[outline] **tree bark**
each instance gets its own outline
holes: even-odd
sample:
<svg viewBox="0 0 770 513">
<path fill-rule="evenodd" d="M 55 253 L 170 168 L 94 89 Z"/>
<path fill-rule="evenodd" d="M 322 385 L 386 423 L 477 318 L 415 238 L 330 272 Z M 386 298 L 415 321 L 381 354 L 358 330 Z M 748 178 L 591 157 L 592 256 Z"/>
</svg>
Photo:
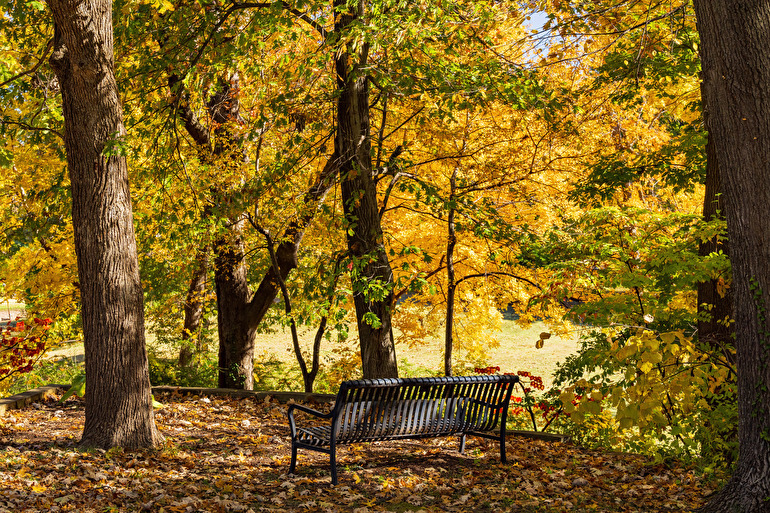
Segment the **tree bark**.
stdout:
<svg viewBox="0 0 770 513">
<path fill-rule="evenodd" d="M 368 78 L 362 70 L 366 68 L 368 45 L 364 44 L 361 50 L 354 52 L 346 46 L 337 49 L 335 59 L 338 92 L 337 109 L 337 130 L 335 148 L 340 160 L 341 189 L 344 213 L 348 226 L 348 248 L 356 263 L 352 280 L 364 378 L 398 377 L 398 372 L 391 326 L 393 291 L 393 273 L 384 247 L 375 187 L 372 174 Z M 335 0 L 335 30 L 338 35 L 343 33 L 363 15 L 365 1 L 361 0 L 353 4 L 344 0 Z"/>
<path fill-rule="evenodd" d="M 698 339 L 717 352 L 721 353 L 728 361 L 734 363 L 733 349 L 733 329 L 729 321 L 732 319 L 732 295 L 731 288 L 727 288 L 724 294 L 719 293 L 718 280 L 713 279 L 698 284 L 698 308 L 699 312 L 698 331 Z M 713 137 L 709 135 L 707 146 L 707 164 L 703 210 L 704 220 L 709 221 L 724 215 L 724 203 L 722 195 L 722 185 Z M 729 255 L 727 242 L 713 239 L 702 242 L 699 248 L 699 255 L 705 257 L 714 252 L 721 251 Z"/>
<path fill-rule="evenodd" d="M 120 100 L 114 75 L 112 13 L 112 3 L 107 0 L 76 1 L 72 0 L 48 0 L 54 19 L 54 52 L 50 60 L 61 87 L 68 169 L 72 188 L 72 216 L 81 296 L 87 384 L 85 396 L 86 412 L 81 446 L 106 448 L 117 446 L 132 448 L 153 447 L 162 440 L 154 421 L 144 333 L 143 301 L 133 223 L 126 159 L 119 148 L 125 133 Z"/>
<path fill-rule="evenodd" d="M 253 362 L 255 334 L 258 323 L 250 319 L 251 291 L 249 287 L 240 227 L 236 226 L 226 235 L 220 236 L 215 243 L 215 280 L 217 299 L 219 347 L 219 363 L 218 384 L 219 388 L 228 388 L 253 390 Z"/>
<path fill-rule="evenodd" d="M 708 127 L 714 142 L 723 184 L 733 278 L 739 425 L 739 459 L 733 476 L 723 489 L 714 496 L 703 511 L 716 512 L 764 512 L 770 510 L 767 500 L 770 495 L 770 323 L 770 226 L 767 221 L 770 216 L 770 48 L 767 44 L 767 35 L 770 31 L 770 6 L 765 0 L 695 0 L 695 7 L 701 42 L 704 102 L 708 115 Z"/>
</svg>

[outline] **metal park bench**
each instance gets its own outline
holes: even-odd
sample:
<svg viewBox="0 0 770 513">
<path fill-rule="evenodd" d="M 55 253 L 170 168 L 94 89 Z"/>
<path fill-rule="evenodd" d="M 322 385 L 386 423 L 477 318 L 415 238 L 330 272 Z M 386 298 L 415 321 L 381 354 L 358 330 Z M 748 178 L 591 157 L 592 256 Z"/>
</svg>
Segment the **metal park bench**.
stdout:
<svg viewBox="0 0 770 513">
<path fill-rule="evenodd" d="M 341 384 L 333 409 L 327 415 L 299 404 L 290 405 L 287 413 L 292 437 L 292 454 L 289 472 L 294 474 L 298 448 L 330 454 L 332 484 L 337 484 L 336 458 L 336 445 L 364 442 L 449 436 L 460 435 L 460 453 L 464 452 L 466 435 L 479 436 L 499 441 L 501 462 L 506 462 L 505 443 L 507 412 L 514 385 L 519 380 L 518 376 L 502 375 L 364 380 L 346 381 Z M 298 427 L 295 418 L 295 410 L 329 421 Z"/>
</svg>

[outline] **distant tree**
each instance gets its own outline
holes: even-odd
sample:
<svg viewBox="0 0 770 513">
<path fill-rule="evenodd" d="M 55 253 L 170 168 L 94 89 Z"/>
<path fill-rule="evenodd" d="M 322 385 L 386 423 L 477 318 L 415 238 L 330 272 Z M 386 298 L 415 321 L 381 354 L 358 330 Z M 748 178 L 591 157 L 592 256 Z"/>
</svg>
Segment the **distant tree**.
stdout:
<svg viewBox="0 0 770 513">
<path fill-rule="evenodd" d="M 60 84 L 64 118 L 67 161 L 72 190 L 72 217 L 81 296 L 87 384 L 85 397 L 86 415 L 81 446 L 106 448 L 117 446 L 134 448 L 153 447 L 162 440 L 154 422 L 145 340 L 143 300 L 133 223 L 127 164 L 122 148 L 125 134 L 122 109 L 114 74 L 112 4 L 111 0 L 97 0 L 87 3 L 70 0 L 48 0 L 54 22 L 54 49 L 50 61 Z"/>
</svg>

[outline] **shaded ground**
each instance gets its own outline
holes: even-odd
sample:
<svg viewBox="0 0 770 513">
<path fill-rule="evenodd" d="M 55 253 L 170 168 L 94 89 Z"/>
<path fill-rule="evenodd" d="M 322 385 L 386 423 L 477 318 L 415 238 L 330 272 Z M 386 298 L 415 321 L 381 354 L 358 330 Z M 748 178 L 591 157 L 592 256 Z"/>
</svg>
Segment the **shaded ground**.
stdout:
<svg viewBox="0 0 770 513">
<path fill-rule="evenodd" d="M 285 404 L 247 399 L 164 396 L 156 398 L 167 405 L 156 413 L 156 421 L 167 442 L 159 451 L 131 452 L 119 450 L 82 452 L 75 449 L 85 419 L 81 400 L 36 404 L 0 418 L 0 512 L 74 511 L 81 512 L 136 511 L 170 512 L 281 511 L 349 511 L 357 513 L 376 511 L 512 511 L 516 512 L 617 511 L 629 512 L 688 511 L 702 504 L 702 497 L 711 491 L 689 468 L 653 466 L 643 457 L 583 450 L 569 445 L 511 437 L 508 444 L 509 464 L 502 465 L 494 442 L 470 438 L 465 455 L 457 454 L 457 439 L 377 443 L 344 447 L 339 451 L 340 485 L 331 488 L 327 456 L 301 452 L 296 476 L 287 475 L 290 453 Z"/>
</svg>

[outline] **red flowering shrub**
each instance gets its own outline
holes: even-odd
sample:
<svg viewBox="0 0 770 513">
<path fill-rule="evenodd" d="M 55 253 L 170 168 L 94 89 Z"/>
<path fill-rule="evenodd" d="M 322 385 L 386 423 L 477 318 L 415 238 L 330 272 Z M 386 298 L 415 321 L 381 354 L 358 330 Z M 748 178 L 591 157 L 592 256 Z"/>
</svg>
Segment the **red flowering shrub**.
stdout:
<svg viewBox="0 0 770 513">
<path fill-rule="evenodd" d="M 563 412 L 563 408 L 557 394 L 553 391 L 535 397 L 535 391 L 543 392 L 544 388 L 542 377 L 533 375 L 527 371 L 517 371 L 520 380 L 518 384 L 524 396 L 512 396 L 509 411 L 513 417 L 528 414 L 533 431 L 545 431 Z M 476 374 L 492 375 L 500 371 L 500 366 L 491 366 L 483 368 L 474 368 Z M 542 418 L 540 426 L 538 422 L 538 418 Z M 509 375 L 514 373 L 503 373 Z"/>
</svg>

